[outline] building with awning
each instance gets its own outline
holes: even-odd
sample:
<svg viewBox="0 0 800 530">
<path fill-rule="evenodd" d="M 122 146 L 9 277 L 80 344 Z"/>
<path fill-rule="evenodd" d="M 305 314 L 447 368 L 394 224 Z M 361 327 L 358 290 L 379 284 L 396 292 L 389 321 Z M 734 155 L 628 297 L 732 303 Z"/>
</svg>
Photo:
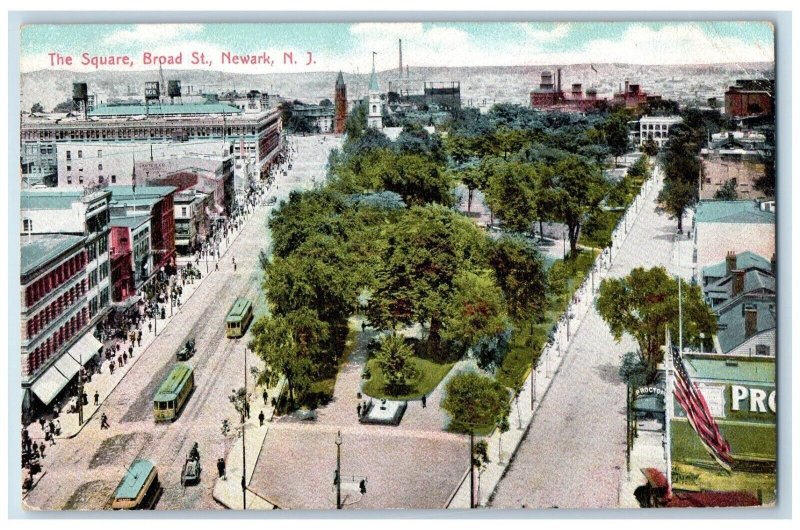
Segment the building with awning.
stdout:
<svg viewBox="0 0 800 530">
<path fill-rule="evenodd" d="M 96 356 L 103 346 L 91 333 L 87 332 L 54 362 L 40 373 L 30 386 L 32 393 L 45 405 L 50 405 L 56 397 L 76 376 L 83 367 Z"/>
</svg>

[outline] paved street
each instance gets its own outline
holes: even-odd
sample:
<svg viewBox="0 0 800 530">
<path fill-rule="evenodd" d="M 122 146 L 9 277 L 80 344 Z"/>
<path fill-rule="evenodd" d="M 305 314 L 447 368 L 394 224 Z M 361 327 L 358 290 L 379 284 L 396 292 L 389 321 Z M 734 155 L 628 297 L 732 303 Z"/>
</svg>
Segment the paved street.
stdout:
<svg viewBox="0 0 800 530">
<path fill-rule="evenodd" d="M 560 369 L 506 475 L 498 485 L 491 507 L 520 508 L 606 508 L 620 506 L 618 495 L 620 481 L 625 470 L 625 387 L 618 375 L 619 362 L 622 355 L 636 346 L 633 339 L 627 336 L 617 345 L 606 325 L 592 307 L 584 319 L 570 345 Z M 679 265 L 674 237 L 677 222 L 657 211 L 655 200 L 661 185 L 657 184 L 650 192 L 645 204 L 629 231 L 609 272 L 610 276 L 621 277 L 637 266 L 650 267 L 664 265 L 672 272 L 687 275 L 687 267 Z"/>
<path fill-rule="evenodd" d="M 236 433 L 224 437 L 221 432 L 222 419 L 228 419 L 233 427 L 240 422 L 228 397 L 232 389 L 241 387 L 244 375 L 244 349 L 247 339 L 231 340 L 224 336 L 224 318 L 236 297 L 243 296 L 256 302 L 256 314 L 263 312 L 262 275 L 258 258 L 259 250 L 270 247 L 270 239 L 265 224 L 272 206 L 260 205 L 222 257 L 218 271 L 206 276 L 192 297 L 182 305 L 179 312 L 147 349 L 136 354 L 141 356 L 100 408 L 92 421 L 75 438 L 62 440 L 48 449 L 45 466 L 48 471 L 24 501 L 31 509 L 100 509 L 105 507 L 129 464 L 136 458 L 149 458 L 156 466 L 165 491 L 156 509 L 213 509 L 221 507 L 210 495 L 216 476 L 215 460 L 228 454 Z M 188 362 L 194 367 L 196 388 L 178 419 L 173 423 L 155 424 L 152 418 L 152 397 L 164 376 L 174 363 L 176 350 L 185 339 L 196 337 L 197 354 Z M 300 152 L 295 155 L 294 170 L 277 174 L 272 193 L 284 199 L 292 189 L 312 186 L 312 173 L 323 177 L 327 153 L 337 142 L 330 137 L 324 144 L 317 136 L 289 140 Z M 186 455 L 194 442 L 198 442 L 204 468 L 201 483 L 184 489 L 180 484 L 180 474 Z M 111 429 L 100 431 L 98 419 L 101 412 L 108 416 Z M 252 355 L 248 355 L 248 367 L 259 362 Z M 231 259 L 235 256 L 238 268 L 234 273 Z"/>
</svg>

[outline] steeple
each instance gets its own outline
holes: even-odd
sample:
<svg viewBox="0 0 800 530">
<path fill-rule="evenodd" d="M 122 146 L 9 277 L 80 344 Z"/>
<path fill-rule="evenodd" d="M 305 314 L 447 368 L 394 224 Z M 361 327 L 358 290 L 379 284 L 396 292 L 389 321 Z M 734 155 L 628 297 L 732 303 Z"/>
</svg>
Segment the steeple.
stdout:
<svg viewBox="0 0 800 530">
<path fill-rule="evenodd" d="M 376 74 L 375 69 L 375 56 L 377 52 L 373 52 L 372 63 L 372 69 L 371 76 L 369 81 L 368 90 L 371 93 L 376 93 L 380 92 L 380 88 L 378 83 Z"/>
<path fill-rule="evenodd" d="M 344 81 L 342 72 L 340 70 L 337 77 L 335 85 L 335 88 L 339 88 L 344 86 Z"/>
</svg>

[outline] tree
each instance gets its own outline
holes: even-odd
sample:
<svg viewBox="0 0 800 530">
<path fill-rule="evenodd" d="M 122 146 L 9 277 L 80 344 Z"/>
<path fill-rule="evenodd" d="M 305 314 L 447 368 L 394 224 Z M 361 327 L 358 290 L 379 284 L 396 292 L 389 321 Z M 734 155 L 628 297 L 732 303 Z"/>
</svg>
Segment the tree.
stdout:
<svg viewBox="0 0 800 530">
<path fill-rule="evenodd" d="M 624 333 L 632 335 L 639 345 L 640 354 L 649 374 L 655 373 L 656 366 L 663 358 L 661 347 L 664 343 L 665 326 L 669 326 L 672 337 L 677 341 L 678 333 L 678 282 L 669 276 L 663 267 L 649 269 L 635 268 L 625 278 L 605 279 L 601 282 L 596 306 L 600 315 L 607 323 L 615 340 L 620 341 Z M 702 333 L 709 337 L 716 332 L 716 318 L 710 307 L 706 305 L 699 286 L 690 285 L 681 279 L 683 322 L 683 333 L 687 343 L 697 343 Z"/>
<path fill-rule="evenodd" d="M 646 155 L 650 157 L 658 156 L 659 148 L 655 141 L 651 138 L 647 138 L 641 145 L 641 151 Z"/>
<path fill-rule="evenodd" d="M 543 178 L 541 195 L 553 204 L 554 215 L 567 226 L 571 254 L 576 254 L 578 241 L 582 225 L 588 217 L 598 206 L 607 193 L 607 184 L 602 175 L 598 166 L 573 155 L 556 163 L 552 170 Z"/>
<path fill-rule="evenodd" d="M 526 233 L 530 231 L 538 213 L 537 206 L 538 176 L 537 172 L 532 164 L 496 160 L 486 165 L 489 172 L 488 183 L 485 194 L 487 203 L 494 215 L 501 219 L 505 227 L 512 230 Z"/>
<path fill-rule="evenodd" d="M 465 166 L 457 172 L 457 174 L 461 181 L 468 189 L 468 204 L 467 213 L 471 212 L 471 206 L 473 201 L 474 191 L 477 189 L 484 189 L 488 184 L 488 174 L 475 164 L 470 166 Z"/>
<path fill-rule="evenodd" d="M 376 287 L 371 295 L 368 310 L 369 321 L 375 326 L 384 329 L 395 329 L 398 324 L 409 325 L 416 322 L 428 324 L 428 343 L 431 353 L 437 355 L 440 351 L 441 328 L 454 288 L 454 279 L 459 272 L 472 269 L 484 264 L 487 237 L 473 223 L 449 209 L 439 205 L 417 206 L 403 212 L 395 224 L 387 228 L 387 245 L 384 254 L 382 267 L 376 273 Z"/>
<path fill-rule="evenodd" d="M 53 108 L 52 113 L 70 113 L 75 109 L 73 99 L 69 99 L 65 101 L 58 104 Z"/>
<path fill-rule="evenodd" d="M 508 324 L 505 305 L 502 294 L 493 277 L 486 273 L 478 274 L 468 271 L 461 271 L 454 279 L 454 293 L 446 309 L 442 335 L 445 340 L 462 345 L 466 349 L 476 347 L 481 343 L 504 334 Z"/>
<path fill-rule="evenodd" d="M 325 107 L 329 107 L 333 106 L 333 102 L 329 99 L 327 98 L 323 98 L 319 103 L 320 106 Z"/>
<path fill-rule="evenodd" d="M 761 157 L 761 160 L 764 165 L 764 175 L 755 180 L 754 185 L 755 189 L 762 192 L 768 197 L 775 197 L 775 191 L 776 182 L 775 175 L 775 158 L 774 153 L 770 152 L 769 154 Z"/>
<path fill-rule="evenodd" d="M 719 200 L 730 201 L 734 201 L 738 199 L 738 194 L 736 190 L 736 181 L 733 179 L 729 179 L 715 192 L 714 199 Z"/>
<path fill-rule="evenodd" d="M 626 154 L 629 148 L 629 136 L 628 121 L 630 121 L 630 116 L 625 110 L 619 110 L 611 113 L 603 125 L 603 129 L 605 140 L 610 149 L 612 155 L 617 158 Z"/>
<path fill-rule="evenodd" d="M 43 106 L 38 102 L 32 106 L 30 110 L 31 114 L 41 113 L 45 113 Z"/>
<path fill-rule="evenodd" d="M 359 138 L 364 132 L 366 128 L 367 118 L 367 105 L 363 102 L 361 102 L 355 106 L 348 115 L 345 122 L 345 129 L 344 131 L 348 140 Z"/>
<path fill-rule="evenodd" d="M 498 461 L 502 464 L 502 435 L 507 432 L 510 428 L 510 424 L 508 415 L 503 415 L 498 421 L 496 426 L 499 432 L 498 451 Z"/>
<path fill-rule="evenodd" d="M 547 276 L 545 270 L 545 264 L 538 251 L 533 248 L 525 241 L 516 237 L 503 236 L 493 246 L 490 252 L 489 261 L 497 279 L 497 283 L 502 291 L 505 298 L 509 314 L 516 320 L 531 318 L 538 314 L 542 314 L 546 305 L 547 287 Z"/>
<path fill-rule="evenodd" d="M 469 433 L 482 428 L 494 426 L 504 415 L 508 416 L 510 409 L 509 393 L 504 386 L 492 378 L 472 372 L 458 373 L 450 379 L 446 385 L 445 396 L 441 403 L 441 407 L 449 414 L 451 421 L 448 429 L 456 432 Z"/>
<path fill-rule="evenodd" d="M 386 382 L 386 390 L 391 395 L 401 395 L 408 391 L 412 383 L 419 375 L 419 371 L 413 363 L 413 353 L 402 335 L 391 334 L 384 337 L 376 353 L 376 360 L 382 371 Z"/>
<path fill-rule="evenodd" d="M 328 325 L 320 320 L 314 311 L 307 308 L 281 315 L 270 315 L 262 317 L 253 324 L 253 338 L 249 346 L 266 364 L 260 383 L 265 383 L 271 386 L 277 383 L 281 374 L 286 378 L 291 408 L 294 409 L 296 396 L 306 391 L 310 385 L 315 371 L 315 361 L 323 356 L 328 342 Z"/>
<path fill-rule="evenodd" d="M 488 445 L 485 450 L 482 445 L 478 445 L 479 450 L 476 456 L 476 447 L 473 442 L 475 430 L 494 426 L 511 412 L 508 391 L 504 386 L 492 378 L 470 372 L 456 374 L 448 382 L 445 390 L 446 394 L 440 405 L 449 415 L 451 420 L 448 428 L 452 431 L 470 433 L 470 482 L 471 492 L 474 492 L 474 468 L 482 469 L 489 460 L 488 455 Z"/>
<path fill-rule="evenodd" d="M 683 217 L 687 208 L 691 206 L 695 203 L 697 194 L 696 185 L 692 183 L 673 179 L 665 179 L 663 187 L 659 193 L 657 200 L 660 206 L 678 221 L 678 233 L 682 233 L 682 227 Z"/>
</svg>

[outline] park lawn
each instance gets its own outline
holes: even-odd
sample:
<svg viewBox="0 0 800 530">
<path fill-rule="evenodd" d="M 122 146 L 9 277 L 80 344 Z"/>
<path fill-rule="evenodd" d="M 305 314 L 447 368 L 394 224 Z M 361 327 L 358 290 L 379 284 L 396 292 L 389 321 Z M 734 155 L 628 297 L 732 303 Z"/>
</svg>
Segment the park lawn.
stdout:
<svg viewBox="0 0 800 530">
<path fill-rule="evenodd" d="M 548 297 L 548 305 L 542 321 L 533 325 L 532 331 L 530 322 L 515 322 L 515 330 L 510 345 L 496 376 L 497 381 L 512 389 L 522 385 L 529 373 L 533 362 L 538 363 L 543 345 L 547 342 L 550 331 L 567 308 L 567 304 L 590 270 L 599 251 L 591 252 L 583 249 L 574 260 L 568 259 L 569 274 L 567 283 L 566 294 L 558 297 Z"/>
<path fill-rule="evenodd" d="M 371 359 L 365 364 L 372 377 L 362 384 L 362 393 L 377 399 L 406 400 L 419 399 L 423 395 L 430 394 L 453 367 L 455 363 L 451 362 L 441 364 L 414 356 L 412 360 L 420 375 L 407 394 L 399 395 L 389 395 L 385 389 L 386 382 L 382 371 L 376 359 Z"/>
</svg>

